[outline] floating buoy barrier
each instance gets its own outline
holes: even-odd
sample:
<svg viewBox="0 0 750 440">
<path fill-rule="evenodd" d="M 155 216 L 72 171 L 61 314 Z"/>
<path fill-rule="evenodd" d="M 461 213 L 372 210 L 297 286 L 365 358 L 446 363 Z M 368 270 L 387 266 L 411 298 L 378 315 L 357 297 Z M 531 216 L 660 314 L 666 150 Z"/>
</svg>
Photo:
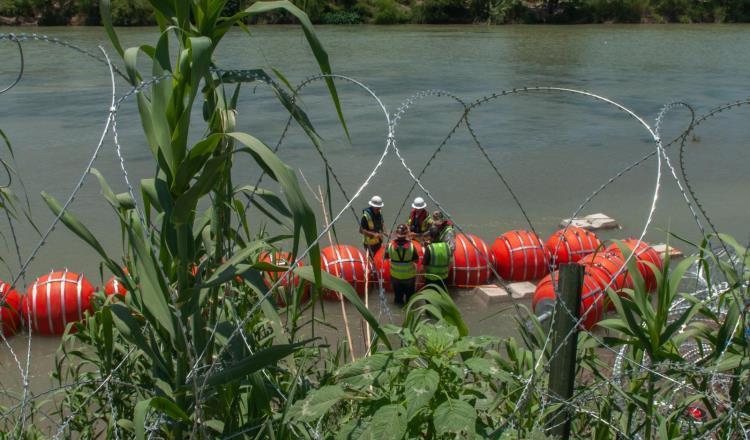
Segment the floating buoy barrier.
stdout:
<svg viewBox="0 0 750 440">
<path fill-rule="evenodd" d="M 603 289 L 606 285 L 600 283 L 597 279 L 590 275 L 584 275 L 579 313 L 579 317 L 585 316 L 581 323 L 581 327 L 587 330 L 591 329 L 595 325 L 603 318 L 605 311 L 608 306 L 609 300 Z M 554 308 L 554 304 L 556 300 L 555 287 L 558 281 L 558 271 L 555 271 L 546 276 L 538 283 L 532 299 L 532 309 L 535 313 L 539 307 L 549 307 Z"/>
<path fill-rule="evenodd" d="M 589 276 L 595 279 L 598 283 L 604 287 L 608 287 L 619 295 L 623 296 L 623 289 L 633 287 L 632 278 L 625 267 L 625 261 L 620 254 L 608 252 L 600 253 L 589 254 L 577 262 L 585 267 L 585 276 Z M 610 310 L 614 309 L 614 305 L 611 301 L 607 301 Z"/>
<path fill-rule="evenodd" d="M 537 280 L 548 273 L 548 263 L 545 248 L 538 236 L 534 233 L 526 230 L 511 230 L 496 238 L 491 248 L 496 271 L 505 281 L 526 281 Z"/>
<path fill-rule="evenodd" d="M 559 230 L 552 234 L 545 244 L 552 267 L 556 267 L 560 264 L 577 262 L 585 256 L 594 252 L 601 246 L 601 242 L 593 232 L 575 226 L 571 226 L 566 229 Z"/>
<path fill-rule="evenodd" d="M 634 253 L 634 258 L 636 258 L 638 270 L 644 280 L 647 290 L 652 291 L 656 289 L 657 285 L 656 274 L 650 264 L 654 266 L 660 271 L 663 269 L 662 260 L 656 250 L 647 243 L 642 240 L 639 244 L 637 238 L 629 238 L 621 242 L 626 246 Z M 616 243 L 612 243 L 607 247 L 607 251 L 617 254 L 624 258 L 620 249 Z"/>
<path fill-rule="evenodd" d="M 373 262 L 379 276 L 381 277 L 384 289 L 388 291 L 392 291 L 390 269 L 390 259 L 385 259 L 385 253 L 388 247 L 383 245 L 373 257 Z M 417 241 L 413 240 L 412 244 L 416 250 L 419 257 L 416 263 L 417 267 L 416 290 L 422 289 L 420 288 L 424 286 L 424 277 L 422 273 L 422 258 L 424 254 L 424 249 Z M 378 281 L 376 277 L 373 281 L 377 287 Z"/>
<path fill-rule="evenodd" d="M 15 289 L 11 290 L 9 284 L 0 280 L 0 333 L 5 336 L 9 336 L 15 334 L 19 328 L 21 321 L 21 297 Z"/>
<path fill-rule="evenodd" d="M 493 260 L 492 253 L 484 241 L 477 237 L 471 234 L 466 235 L 457 233 L 455 249 L 451 261 L 448 283 L 450 285 L 462 288 L 470 288 L 485 284 L 491 279 L 492 275 Z"/>
<path fill-rule="evenodd" d="M 286 298 L 290 295 L 295 294 L 302 280 L 299 276 L 293 273 L 285 272 L 277 272 L 267 271 L 263 273 L 264 284 L 269 288 L 281 278 L 281 281 L 278 286 L 280 288 L 276 295 L 276 302 L 279 306 L 283 307 L 287 305 Z M 259 256 L 258 261 L 265 262 L 278 266 L 289 268 L 295 261 L 294 256 L 289 252 L 277 251 L 272 253 L 264 252 Z M 305 284 L 300 301 L 303 302 L 309 300 L 309 285 Z M 303 262 L 300 261 L 296 267 L 304 266 Z"/>
<path fill-rule="evenodd" d="M 28 289 L 27 295 L 22 299 L 22 308 L 25 319 L 31 320 L 31 327 L 34 332 L 45 335 L 58 335 L 63 333 L 67 324 L 83 320 L 85 311 L 92 311 L 91 299 L 95 290 L 84 276 L 66 270 L 62 272 L 51 272 L 47 275 L 39 277 Z"/>
<path fill-rule="evenodd" d="M 366 282 L 365 275 L 365 270 L 366 258 L 362 251 L 354 246 L 346 245 L 336 245 L 324 248 L 321 253 L 322 269 L 332 275 L 344 280 L 352 286 L 360 295 L 364 295 Z M 323 294 L 324 299 L 333 300 L 339 300 L 340 296 L 339 292 L 327 291 Z M 373 272 L 369 277 L 371 281 L 377 277 Z"/>
<path fill-rule="evenodd" d="M 127 292 L 120 279 L 113 275 L 107 282 L 104 287 L 104 293 L 108 296 L 114 295 L 116 294 L 121 295 L 125 295 Z"/>
</svg>

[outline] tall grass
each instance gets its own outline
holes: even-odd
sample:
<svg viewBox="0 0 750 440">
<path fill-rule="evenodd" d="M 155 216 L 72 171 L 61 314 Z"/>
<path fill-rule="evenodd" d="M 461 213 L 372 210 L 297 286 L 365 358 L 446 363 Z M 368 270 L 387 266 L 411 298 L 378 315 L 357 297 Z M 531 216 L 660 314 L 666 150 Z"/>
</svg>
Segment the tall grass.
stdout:
<svg viewBox="0 0 750 440">
<path fill-rule="evenodd" d="M 278 438 L 299 438 L 313 428 L 306 424 L 287 424 L 283 415 L 298 394 L 315 382 L 317 361 L 327 349 L 315 341 L 301 341 L 299 319 L 308 306 L 301 303 L 303 284 L 288 299 L 283 320 L 263 279 L 264 273 L 286 270 L 262 261 L 261 255 L 285 245 L 294 256 L 309 247 L 309 266 L 297 269 L 297 274 L 315 287 L 314 305 L 323 287 L 335 288 L 349 297 L 379 333 L 381 329 L 348 285 L 321 273 L 315 216 L 302 193 L 296 175 L 257 138 L 235 130 L 241 83 L 256 79 L 219 72 L 212 56 L 226 33 L 248 17 L 282 9 L 297 18 L 322 73 L 331 73 L 330 62 L 305 13 L 287 1 L 260 2 L 231 16 L 223 16 L 226 0 L 163 0 L 150 2 L 161 32 L 156 44 L 123 48 L 111 21 L 109 0 L 101 2 L 102 20 L 113 45 L 122 59 L 130 84 L 136 86 L 146 77 L 164 78 L 136 97 L 144 134 L 151 151 L 156 172 L 140 182 L 141 205 L 130 193 L 114 194 L 104 176 L 94 170 L 103 194 L 118 217 L 123 233 L 124 256 L 110 256 L 84 224 L 68 212 L 61 217 L 66 226 L 98 252 L 105 266 L 121 280 L 128 294 L 120 298 L 100 298 L 96 313 L 64 337 L 54 377 L 62 384 L 72 383 L 59 407 L 59 416 L 68 423 L 60 429 L 86 437 L 109 436 L 125 431 L 139 439 L 151 434 L 172 438 L 258 435 L 270 431 Z M 240 154 L 249 156 L 280 186 L 283 197 L 261 188 L 267 211 L 290 225 L 288 234 L 270 236 L 251 232 L 243 202 L 246 185 L 236 185 L 232 177 L 233 163 Z M 317 134 L 280 79 L 268 82 L 281 102 L 314 142 L 320 142 Z M 328 78 L 328 89 L 345 130 L 345 123 L 334 83 Z M 203 125 L 198 127 L 190 117 L 196 104 L 202 104 Z M 44 197 L 56 215 L 62 208 L 52 197 Z M 189 142 L 191 130 L 202 134 L 196 143 Z M 257 71 L 267 78 L 277 73 Z"/>
</svg>

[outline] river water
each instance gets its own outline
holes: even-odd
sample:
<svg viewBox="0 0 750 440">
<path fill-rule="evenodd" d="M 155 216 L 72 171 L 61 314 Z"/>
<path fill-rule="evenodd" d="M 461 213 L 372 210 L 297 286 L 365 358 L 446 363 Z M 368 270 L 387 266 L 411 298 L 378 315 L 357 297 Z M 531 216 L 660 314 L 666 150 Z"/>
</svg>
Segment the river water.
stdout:
<svg viewBox="0 0 750 440">
<path fill-rule="evenodd" d="M 392 114 L 407 97 L 427 89 L 445 90 L 468 102 L 502 91 L 527 86 L 552 86 L 589 90 L 630 108 L 652 125 L 662 105 L 675 101 L 690 103 L 699 115 L 720 104 L 747 97 L 747 79 L 750 74 L 750 25 L 611 26 L 485 26 L 318 27 L 318 34 L 337 73 L 357 79 L 372 89 Z M 470 123 L 486 152 L 511 186 L 540 235 L 546 239 L 562 218 L 570 216 L 584 199 L 616 173 L 655 148 L 648 132 L 634 119 L 611 106 L 584 96 L 545 92 L 506 96 L 483 104 L 470 114 Z M 38 195 L 45 190 L 62 201 L 73 189 L 98 141 L 110 104 L 109 78 L 103 65 L 60 46 L 33 42 L 24 44 L 25 74 L 20 85 L 0 97 L 0 125 L 13 143 L 19 172 L 28 193 L 34 222 L 43 230 L 53 218 Z M 509 229 L 529 228 L 520 209 L 463 127 L 459 128 L 435 159 L 421 181 L 462 228 L 488 241 Z M 739 109 L 706 122 L 689 142 L 684 162 L 691 182 L 717 228 L 746 241 L 750 191 L 747 110 Z M 368 93 L 348 82 L 337 81 L 352 142 L 347 141 L 320 80 L 302 91 L 302 104 L 325 142 L 325 154 L 350 197 L 378 162 L 386 142 L 387 128 L 383 112 Z M 252 27 L 250 36 L 236 30 L 227 36 L 214 61 L 222 68 L 276 68 L 294 85 L 318 70 L 300 29 L 286 26 Z M 464 109 L 448 96 L 420 99 L 402 116 L 396 131 L 397 144 L 407 164 L 417 173 L 461 116 Z M 607 188 L 582 213 L 604 212 L 620 221 L 622 230 L 600 234 L 603 239 L 640 234 L 650 208 L 656 183 L 657 162 L 652 158 Z M 50 268 L 66 267 L 83 272 L 100 286 L 97 255 L 61 227 L 56 229 L 29 267 L 27 279 L 19 282 L 19 289 Z M 238 114 L 238 127 L 275 146 L 287 119 L 267 86 L 244 87 Z M 654 241 L 667 241 L 667 230 L 694 240 L 700 235 L 669 171 L 664 167 L 657 207 L 647 238 Z M 119 255 L 120 230 L 94 179 L 88 179 L 70 208 L 95 234 L 112 255 Z M 412 182 L 400 161 L 390 154 L 354 205 L 358 212 L 374 192 L 385 198 L 384 216 L 390 226 Z M 117 125 L 128 175 L 134 183 L 153 172 L 151 156 L 143 140 L 133 99 L 123 105 Z M 278 154 L 314 187 L 325 184 L 322 161 L 300 130 L 292 126 Z M 1 28 L 0 32 L 32 31 L 56 37 L 96 52 L 98 44 L 115 56 L 101 28 Z M 501 306 L 486 308 L 471 297 L 457 299 L 474 333 L 511 334 L 514 323 L 502 318 L 481 319 L 500 310 Z M 110 137 L 95 164 L 119 192 L 126 188 Z M 11 83 L 19 64 L 13 44 L 0 44 L 0 85 Z M 664 118 L 662 139 L 671 139 L 689 123 L 689 112 L 679 108 Z M 157 35 L 153 28 L 120 30 L 125 47 L 156 42 Z M 344 211 L 336 230 L 341 241 L 359 245 L 354 216 Z M 17 225 L 21 254 L 25 259 L 40 239 L 29 225 Z M 254 184 L 259 171 L 248 159 L 237 161 L 235 183 Z M 32 355 L 50 367 L 54 341 L 33 343 Z M 13 243 L 8 240 L 1 255 L 14 272 L 19 268 Z M 334 192 L 334 211 L 344 209 L 344 197 Z M 0 364 L 10 366 L 6 348 L 0 350 Z M 250 221 L 254 228 L 266 227 L 254 214 Z M 118 79 L 118 97 L 129 89 Z M 21 337 L 10 342 L 19 349 L 26 343 Z M 677 166 L 676 147 L 668 155 Z M 21 192 L 19 179 L 14 179 L 13 190 Z M 200 127 L 200 114 L 195 113 L 195 127 Z M 12 277 L 3 267 L 2 280 Z"/>
</svg>

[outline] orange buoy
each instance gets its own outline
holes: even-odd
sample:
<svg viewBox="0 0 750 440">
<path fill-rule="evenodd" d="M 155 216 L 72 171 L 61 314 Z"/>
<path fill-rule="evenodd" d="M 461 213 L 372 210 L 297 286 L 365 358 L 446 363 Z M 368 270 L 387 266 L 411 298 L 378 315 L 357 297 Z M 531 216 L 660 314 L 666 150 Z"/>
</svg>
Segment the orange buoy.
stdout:
<svg viewBox="0 0 750 440">
<path fill-rule="evenodd" d="M 451 261 L 448 284 L 461 288 L 470 287 L 486 284 L 492 277 L 492 268 L 494 264 L 493 260 L 492 253 L 484 241 L 473 235 L 456 234 L 456 246 Z"/>
<path fill-rule="evenodd" d="M 502 278 L 508 281 L 525 281 L 536 280 L 547 274 L 549 270 L 544 246 L 537 235 L 526 230 L 511 230 L 496 238 L 492 246 L 492 252 L 495 264 L 495 269 Z"/>
<path fill-rule="evenodd" d="M 33 331 L 44 335 L 63 334 L 67 323 L 81 321 L 85 311 L 92 311 L 91 299 L 95 290 L 84 276 L 66 270 L 62 272 L 51 272 L 47 275 L 39 277 L 28 289 L 27 295 L 21 300 L 25 318 L 31 320 Z"/>
<path fill-rule="evenodd" d="M 652 291 L 656 289 L 657 285 L 656 276 L 653 269 L 649 264 L 653 264 L 660 272 L 663 268 L 662 260 L 657 252 L 648 243 L 641 241 L 638 245 L 638 240 L 632 237 L 622 241 L 630 250 L 634 252 L 637 263 L 638 270 L 644 280 L 647 290 Z M 615 242 L 606 247 L 606 250 L 617 254 L 624 258 L 620 249 Z"/>
<path fill-rule="evenodd" d="M 605 285 L 601 284 L 596 278 L 586 273 L 583 279 L 583 285 L 581 295 L 581 302 L 579 312 L 579 317 L 586 315 L 581 323 L 582 327 L 587 330 L 591 328 L 603 318 L 605 311 L 608 306 L 609 301 L 603 289 Z M 557 284 L 558 276 L 558 271 L 554 271 L 543 278 L 537 285 L 532 301 L 532 310 L 536 312 L 539 307 L 549 307 L 553 310 L 556 297 L 553 282 Z"/>
<path fill-rule="evenodd" d="M 560 264 L 571 263 L 578 261 L 585 256 L 594 252 L 602 244 L 594 233 L 585 229 L 574 226 L 569 226 L 568 228 L 559 230 L 552 234 L 545 244 L 552 267 L 556 267 Z"/>
<path fill-rule="evenodd" d="M 293 273 L 265 271 L 263 275 L 264 284 L 269 288 L 281 278 L 278 291 L 276 295 L 276 301 L 279 306 L 283 307 L 287 305 L 286 298 L 295 293 L 297 288 L 302 281 L 299 276 Z M 289 252 L 277 251 L 272 253 L 264 252 L 259 256 L 258 261 L 265 262 L 278 266 L 289 268 L 295 261 L 294 256 Z M 309 300 L 309 284 L 304 284 L 301 301 L 302 302 Z M 305 265 L 300 261 L 296 267 L 301 267 Z"/>
<path fill-rule="evenodd" d="M 335 245 L 324 248 L 321 253 L 322 269 L 334 276 L 341 278 L 350 284 L 360 295 L 364 295 L 366 282 L 365 277 L 365 270 L 366 258 L 362 251 L 353 246 L 347 245 Z M 323 295 L 325 299 L 334 300 L 339 300 L 340 296 L 339 292 L 325 291 Z M 368 275 L 371 281 L 377 277 L 372 269 Z"/>
<path fill-rule="evenodd" d="M 383 287 L 388 291 L 392 291 L 390 269 L 390 259 L 384 259 L 387 246 L 383 246 L 373 257 L 373 262 L 377 271 L 376 275 L 379 275 L 383 281 Z M 412 240 L 412 244 L 416 250 L 419 257 L 417 261 L 416 291 L 422 288 L 424 284 L 424 276 L 421 274 L 422 270 L 422 258 L 424 254 L 424 249 L 416 240 Z M 376 277 L 373 281 L 377 287 L 378 280 Z"/>
<path fill-rule="evenodd" d="M 0 281 L 0 333 L 5 336 L 9 336 L 15 334 L 19 327 L 21 320 L 21 297 L 15 289 L 11 290 L 10 285 L 4 282 Z"/>
<path fill-rule="evenodd" d="M 126 295 L 127 291 L 120 280 L 120 279 L 113 275 L 106 283 L 104 289 L 104 293 L 109 296 L 117 294 L 120 295 Z"/>
<path fill-rule="evenodd" d="M 625 262 L 620 254 L 608 252 L 600 253 L 589 254 L 577 262 L 585 267 L 585 274 L 594 278 L 604 287 L 609 287 L 618 294 L 622 296 L 623 289 L 633 287 L 632 279 L 625 267 Z M 609 310 L 614 309 L 614 305 L 611 301 L 607 301 Z"/>
</svg>

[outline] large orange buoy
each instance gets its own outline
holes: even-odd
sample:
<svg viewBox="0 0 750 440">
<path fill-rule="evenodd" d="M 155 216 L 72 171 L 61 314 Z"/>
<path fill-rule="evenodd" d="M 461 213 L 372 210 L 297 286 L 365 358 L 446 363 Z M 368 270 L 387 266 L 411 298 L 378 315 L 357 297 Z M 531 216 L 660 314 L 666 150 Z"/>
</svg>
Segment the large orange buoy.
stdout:
<svg viewBox="0 0 750 440">
<path fill-rule="evenodd" d="M 5 336 L 9 336 L 15 334 L 19 327 L 21 319 L 20 309 L 21 311 L 21 297 L 15 289 L 11 291 L 10 285 L 0 280 L 0 332 Z"/>
<path fill-rule="evenodd" d="M 374 256 L 373 261 L 378 274 L 382 278 L 384 290 L 392 291 L 390 269 L 390 259 L 384 259 L 387 246 L 382 246 Z M 424 254 L 424 248 L 416 241 L 412 239 L 412 244 L 415 248 L 419 257 L 417 265 L 416 290 L 419 290 L 424 284 L 424 277 L 422 273 L 422 258 Z M 377 287 L 378 280 L 376 277 L 373 281 Z"/>
<path fill-rule="evenodd" d="M 456 246 L 452 257 L 448 280 L 448 284 L 461 288 L 472 287 L 485 284 L 490 280 L 493 274 L 492 269 L 494 264 L 492 254 L 484 241 L 473 235 L 458 234 L 456 237 Z"/>
<path fill-rule="evenodd" d="M 361 295 L 364 295 L 366 282 L 365 277 L 365 265 L 366 259 L 364 253 L 355 247 L 348 245 L 337 245 L 326 247 L 321 253 L 322 269 L 329 273 L 346 281 Z M 324 292 L 324 299 L 335 300 L 339 300 L 340 294 L 336 292 L 328 291 Z M 369 281 L 375 280 L 374 265 L 368 274 Z"/>
<path fill-rule="evenodd" d="M 548 261 L 544 246 L 537 235 L 526 230 L 511 230 L 496 238 L 492 246 L 492 252 L 495 264 L 495 269 L 502 278 L 508 281 L 527 281 L 539 279 L 548 273 Z"/>
<path fill-rule="evenodd" d="M 281 278 L 276 299 L 277 304 L 282 307 L 287 306 L 286 298 L 290 295 L 294 293 L 302 281 L 299 276 L 293 273 L 283 272 L 275 272 L 265 271 L 263 275 L 264 284 L 269 288 Z M 258 261 L 266 262 L 277 266 L 286 267 L 290 267 L 295 261 L 294 256 L 289 252 L 277 251 L 272 253 L 264 252 L 259 256 Z M 304 284 L 301 301 L 303 302 L 309 300 L 309 284 Z M 296 267 L 304 266 L 303 262 L 300 261 Z"/>
<path fill-rule="evenodd" d="M 609 300 L 606 294 L 603 290 L 604 285 L 599 283 L 596 278 L 587 274 L 583 279 L 579 316 L 586 314 L 580 325 L 585 329 L 590 329 L 603 318 L 605 311 L 608 307 Z M 532 310 L 536 312 L 538 308 L 543 307 L 553 309 L 556 298 L 553 282 L 557 284 L 558 276 L 558 271 L 555 271 L 544 277 L 537 285 L 536 290 L 532 299 Z"/>
<path fill-rule="evenodd" d="M 656 276 L 652 268 L 648 263 L 653 264 L 659 270 L 663 269 L 662 261 L 657 252 L 648 243 L 641 241 L 636 248 L 638 240 L 631 237 L 621 242 L 634 252 L 634 256 L 637 260 L 637 264 L 638 270 L 644 280 L 647 290 L 652 291 L 656 289 L 657 285 Z M 622 256 L 622 252 L 615 242 L 608 246 L 606 250 Z"/>
<path fill-rule="evenodd" d="M 552 267 L 556 267 L 560 264 L 576 262 L 585 256 L 594 252 L 602 244 L 594 233 L 585 229 L 574 226 L 570 226 L 566 229 L 555 231 L 545 244 Z"/>
<path fill-rule="evenodd" d="M 51 272 L 47 275 L 39 277 L 28 289 L 27 295 L 22 299 L 22 307 L 25 318 L 31 320 L 33 331 L 46 335 L 59 334 L 63 333 L 67 324 L 71 322 L 82 321 L 85 311 L 92 311 L 91 299 L 95 290 L 84 276 L 66 270 L 62 272 Z"/>
<path fill-rule="evenodd" d="M 620 254 L 608 252 L 600 253 L 589 254 L 577 262 L 585 267 L 585 274 L 594 278 L 601 286 L 610 288 L 619 295 L 623 295 L 623 289 L 633 287 L 632 279 L 625 267 L 625 262 Z M 614 305 L 611 301 L 607 301 L 610 310 L 614 309 Z"/>
</svg>

